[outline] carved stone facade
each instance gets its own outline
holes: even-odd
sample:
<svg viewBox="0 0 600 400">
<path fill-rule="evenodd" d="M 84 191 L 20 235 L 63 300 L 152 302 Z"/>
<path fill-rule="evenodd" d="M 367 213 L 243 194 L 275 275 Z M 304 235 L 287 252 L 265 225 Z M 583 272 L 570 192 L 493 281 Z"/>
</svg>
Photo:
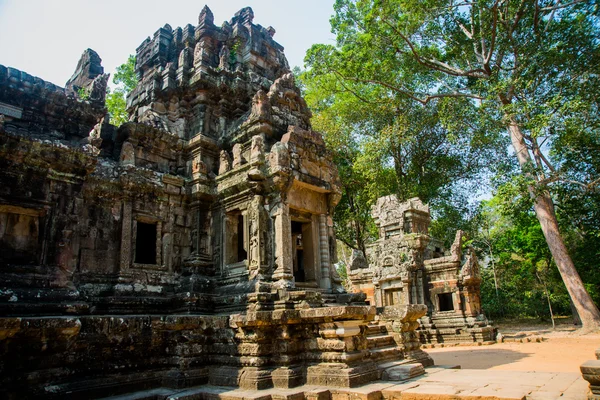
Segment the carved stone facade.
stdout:
<svg viewBox="0 0 600 400">
<path fill-rule="evenodd" d="M 140 82 L 127 99 L 130 121 L 117 129 L 107 119 L 102 89 L 107 80 L 96 52 L 86 50 L 66 90 L 17 70 L 0 66 L 0 333 L 0 397 L 99 397 L 158 387 L 180 388 L 207 383 L 253 389 L 309 384 L 350 387 L 394 374 L 396 366 L 413 361 L 431 365 L 431 360 L 420 348 L 415 334 L 416 320 L 426 312 L 423 306 L 390 307 L 382 318 L 390 329 L 383 343 L 370 337 L 369 324 L 376 316 L 375 307 L 364 303 L 365 295 L 345 293 L 335 269 L 335 237 L 331 215 L 340 197 L 340 181 L 321 134 L 311 130 L 310 113 L 295 84 L 281 46 L 273 40 L 274 29 L 253 24 L 252 9 L 241 9 L 230 21 L 216 27 L 211 11 L 205 6 L 196 24 L 174 29 L 166 25 L 138 46 L 136 70 Z"/>
<path fill-rule="evenodd" d="M 490 326 L 481 309 L 480 292 L 481 279 L 476 255 L 470 247 L 464 249 L 462 231 L 458 231 L 449 254 L 445 255 L 441 243 L 427 234 L 430 221 L 429 207 L 416 198 L 401 203 L 395 196 L 380 197 L 371 212 L 379 231 L 379 239 L 367 248 L 367 263 L 360 253 L 353 256 L 349 276 L 355 291 L 364 293 L 370 303 L 379 307 L 399 305 L 422 304 L 427 306 L 429 312 L 420 319 L 419 335 L 422 343 L 482 342 L 495 340 L 494 328 Z"/>
</svg>

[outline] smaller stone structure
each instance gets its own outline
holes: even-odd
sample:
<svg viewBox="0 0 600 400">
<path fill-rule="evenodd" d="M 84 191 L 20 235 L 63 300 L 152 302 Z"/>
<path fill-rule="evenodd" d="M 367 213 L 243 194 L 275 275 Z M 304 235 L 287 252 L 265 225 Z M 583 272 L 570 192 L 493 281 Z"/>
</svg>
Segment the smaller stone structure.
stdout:
<svg viewBox="0 0 600 400">
<path fill-rule="evenodd" d="M 360 253 L 353 254 L 349 275 L 354 291 L 365 293 L 369 302 L 379 307 L 410 304 L 425 304 L 428 308 L 428 313 L 420 319 L 421 327 L 419 331 L 421 343 L 462 342 L 485 342 L 494 340 L 494 328 L 490 326 L 481 309 L 480 294 L 481 279 L 476 255 L 470 247 L 464 248 L 463 231 L 458 231 L 450 251 L 446 255 L 440 241 L 429 236 L 430 213 L 429 207 L 416 198 L 401 203 L 394 195 L 379 198 L 371 212 L 379 231 L 379 239 L 367 248 L 368 263 Z"/>
</svg>

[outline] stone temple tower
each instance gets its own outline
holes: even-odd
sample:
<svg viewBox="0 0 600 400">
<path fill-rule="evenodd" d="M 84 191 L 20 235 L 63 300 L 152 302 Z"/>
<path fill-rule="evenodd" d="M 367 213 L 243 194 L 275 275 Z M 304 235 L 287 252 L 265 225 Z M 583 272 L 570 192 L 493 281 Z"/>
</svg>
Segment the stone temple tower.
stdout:
<svg viewBox="0 0 600 400">
<path fill-rule="evenodd" d="M 169 139 L 182 150 L 178 151 L 160 142 L 147 147 L 143 142 L 148 135 L 132 124 L 114 143 L 114 151 L 132 146 L 136 165 L 184 179 L 180 188 L 190 197 L 184 209 L 189 224 L 178 238 L 191 237 L 189 244 L 170 240 L 165 247 L 162 239 L 168 232 L 163 225 L 157 236 L 156 248 L 164 247 L 171 269 L 190 271 L 212 277 L 225 294 L 262 281 L 269 281 L 282 288 L 305 287 L 330 291 L 340 288 L 340 280 L 332 266 L 335 256 L 335 241 L 330 214 L 340 198 L 340 186 L 336 168 L 320 134 L 310 130 L 310 113 L 295 84 L 281 46 L 273 40 L 274 29 L 253 24 L 253 11 L 249 8 L 242 9 L 220 27 L 214 26 L 212 12 L 205 6 L 199 17 L 198 25 L 174 29 L 167 25 L 138 46 L 136 69 L 140 82 L 128 99 L 128 108 L 132 121 L 169 133 Z M 133 201 L 131 223 L 145 229 L 154 229 L 135 215 L 146 212 Z M 122 256 L 126 264 L 136 265 L 135 250 Z M 162 221 L 168 217 L 157 209 L 151 220 Z M 134 235 L 131 243 L 136 246 L 138 236 Z"/>
</svg>

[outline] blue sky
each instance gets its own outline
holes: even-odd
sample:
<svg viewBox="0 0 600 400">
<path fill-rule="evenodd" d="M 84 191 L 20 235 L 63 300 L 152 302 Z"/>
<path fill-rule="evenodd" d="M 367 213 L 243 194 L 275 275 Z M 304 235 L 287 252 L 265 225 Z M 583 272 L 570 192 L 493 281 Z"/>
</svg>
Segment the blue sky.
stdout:
<svg viewBox="0 0 600 400">
<path fill-rule="evenodd" d="M 252 7 L 255 15 L 254 23 L 274 27 L 276 31 L 275 40 L 285 47 L 285 52 L 291 67 L 302 64 L 305 52 L 314 43 L 334 43 L 334 36 L 330 32 L 329 18 L 333 13 L 333 0 L 175 0 L 0 0 L 0 64 L 13 67 L 61 86 L 69 79 L 82 52 L 88 47 L 97 51 L 101 58 L 106 72 L 112 73 L 117 66 L 125 62 L 129 54 L 133 54 L 141 42 L 168 22 L 173 28 L 187 24 L 197 25 L 198 16 L 205 3 L 211 8 L 218 26 L 225 20 L 229 21 L 236 11 L 246 6 Z"/>
</svg>

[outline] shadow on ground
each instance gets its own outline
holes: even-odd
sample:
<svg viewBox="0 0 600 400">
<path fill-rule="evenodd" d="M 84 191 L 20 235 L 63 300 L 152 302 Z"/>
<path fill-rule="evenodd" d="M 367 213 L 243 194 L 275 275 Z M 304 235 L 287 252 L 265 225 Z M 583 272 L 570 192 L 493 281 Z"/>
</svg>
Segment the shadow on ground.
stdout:
<svg viewBox="0 0 600 400">
<path fill-rule="evenodd" d="M 464 369 L 488 369 L 496 366 L 513 363 L 522 359 L 529 357 L 529 354 L 511 350 L 501 349 L 494 349 L 484 350 L 479 349 L 475 350 L 467 350 L 445 351 L 427 350 L 433 359 L 436 365 L 459 365 Z"/>
</svg>

